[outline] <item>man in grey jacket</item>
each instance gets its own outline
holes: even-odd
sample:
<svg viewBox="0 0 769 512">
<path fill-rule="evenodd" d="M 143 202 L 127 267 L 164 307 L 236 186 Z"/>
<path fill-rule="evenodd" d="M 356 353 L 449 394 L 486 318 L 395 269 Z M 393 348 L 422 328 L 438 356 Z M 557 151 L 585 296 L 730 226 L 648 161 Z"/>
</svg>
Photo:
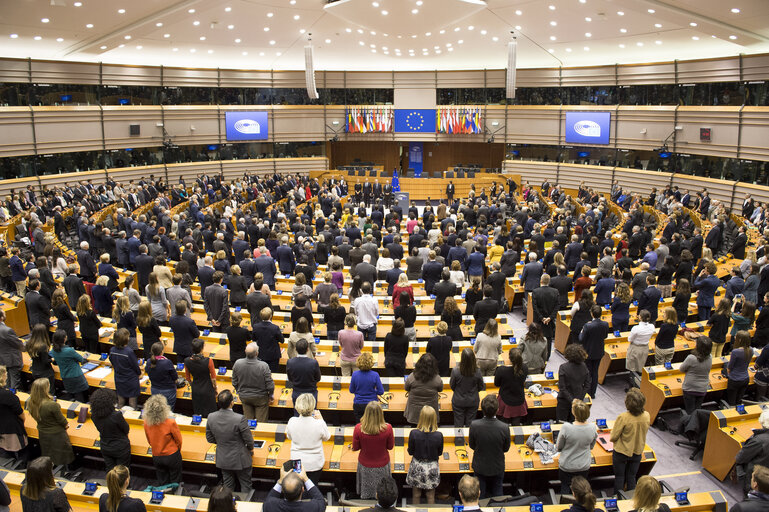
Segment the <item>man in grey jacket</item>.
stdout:
<svg viewBox="0 0 769 512">
<path fill-rule="evenodd" d="M 12 389 L 18 389 L 21 382 L 21 372 L 23 364 L 22 353 L 24 344 L 12 328 L 5 324 L 6 316 L 5 312 L 0 309 L 0 365 L 5 366 L 8 374 L 8 380 L 7 385 Z"/>
<path fill-rule="evenodd" d="M 228 291 L 222 287 L 222 282 L 224 275 L 220 270 L 213 273 L 213 285 L 207 286 L 204 295 L 204 307 L 207 315 L 207 319 L 211 322 L 212 330 L 220 332 L 225 332 L 226 328 L 230 325 L 230 318 Z"/>
<path fill-rule="evenodd" d="M 274 384 L 268 364 L 258 359 L 259 349 L 257 343 L 253 342 L 248 344 L 245 350 L 246 357 L 238 360 L 233 364 L 232 383 L 234 388 L 237 392 L 243 406 L 246 419 L 256 419 L 260 421 L 268 421 L 269 404 L 273 401 Z"/>
<path fill-rule="evenodd" d="M 235 491 L 235 478 L 240 482 L 240 492 L 249 493 L 252 488 L 252 470 L 254 443 L 253 436 L 245 417 L 232 410 L 233 395 L 228 389 L 218 393 L 217 399 L 219 410 L 208 415 L 206 427 L 206 438 L 209 443 L 216 444 L 215 462 L 217 467 L 222 471 L 224 486 Z"/>
</svg>

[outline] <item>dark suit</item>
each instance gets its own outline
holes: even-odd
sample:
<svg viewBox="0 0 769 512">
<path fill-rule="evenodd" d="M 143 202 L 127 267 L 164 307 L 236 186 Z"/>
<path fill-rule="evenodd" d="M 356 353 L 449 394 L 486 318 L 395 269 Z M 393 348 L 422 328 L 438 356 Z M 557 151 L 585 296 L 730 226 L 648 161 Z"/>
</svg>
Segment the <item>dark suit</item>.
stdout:
<svg viewBox="0 0 769 512">
<path fill-rule="evenodd" d="M 658 315 L 658 307 L 661 296 L 661 291 L 655 286 L 648 286 L 642 293 L 638 301 L 638 312 L 645 309 L 651 314 L 650 323 L 653 324 L 656 322 Z"/>
<path fill-rule="evenodd" d="M 424 280 L 425 288 L 425 292 L 429 295 L 433 294 L 435 284 L 440 280 L 443 267 L 443 265 L 437 261 L 426 261 L 422 268 L 422 279 Z"/>
<path fill-rule="evenodd" d="M 486 298 L 475 303 L 473 310 L 473 316 L 476 322 L 475 329 L 476 334 L 483 331 L 489 319 L 496 318 L 499 311 L 499 303 L 491 298 Z"/>
<path fill-rule="evenodd" d="M 174 335 L 174 351 L 177 355 L 179 361 L 192 355 L 192 341 L 200 336 L 200 332 L 194 321 L 190 318 L 183 315 L 173 315 L 169 321 L 169 326 Z"/>
<path fill-rule="evenodd" d="M 220 284 L 214 284 L 207 287 L 204 296 L 204 306 L 208 320 L 220 322 L 218 327 L 221 331 L 230 324 L 229 300 L 227 291 Z"/>
<path fill-rule="evenodd" d="M 77 251 L 77 261 L 80 269 L 79 274 L 86 282 L 94 282 L 97 269 L 93 258 L 88 251 L 81 249 Z"/>
<path fill-rule="evenodd" d="M 292 400 L 295 401 L 302 393 L 310 393 L 317 398 L 317 384 L 321 378 L 320 368 L 317 360 L 312 357 L 298 355 L 288 360 L 286 367 L 287 378 L 293 385 Z"/>
<path fill-rule="evenodd" d="M 198 270 L 198 279 L 200 284 L 201 292 L 201 296 L 204 296 L 206 288 L 213 284 L 213 275 L 215 271 L 214 267 L 204 266 Z"/>
<path fill-rule="evenodd" d="M 495 418 L 483 418 L 472 421 L 469 431 L 469 446 L 474 451 L 472 463 L 472 469 L 481 482 L 481 498 L 500 495 L 502 490 L 502 482 L 505 470 L 505 453 L 510 449 L 511 443 L 510 426 Z M 498 483 L 486 477 L 498 478 Z"/>
<path fill-rule="evenodd" d="M 283 341 L 283 335 L 281 329 L 274 323 L 268 321 L 264 321 L 253 323 L 252 319 L 253 332 L 252 330 L 253 339 L 257 344 L 259 348 L 259 359 L 268 364 L 272 372 L 277 372 L 279 368 L 279 362 L 281 353 L 281 349 L 280 345 Z"/>
<path fill-rule="evenodd" d="M 36 291 L 30 291 L 25 295 L 25 300 L 30 328 L 40 323 L 50 328 L 51 303 L 47 298 Z"/>
<path fill-rule="evenodd" d="M 150 273 L 152 273 L 154 265 L 154 259 L 146 253 L 137 255 L 135 262 L 135 267 L 137 274 L 140 293 L 144 294 L 148 281 Z"/>
<path fill-rule="evenodd" d="M 68 299 L 70 309 L 75 310 L 79 298 L 86 293 L 86 291 L 82 280 L 75 274 L 71 274 L 63 279 L 63 286 Z"/>
<path fill-rule="evenodd" d="M 378 273 L 375 266 L 370 263 L 362 262 L 355 266 L 354 275 L 360 276 L 362 283 L 368 282 L 372 285 L 372 289 L 375 282 L 376 282 Z"/>
<path fill-rule="evenodd" d="M 591 376 L 590 391 L 589 389 L 590 396 L 594 398 L 597 389 L 598 379 L 598 369 L 601 361 L 605 354 L 604 343 L 610 331 L 608 323 L 599 319 L 594 319 L 584 325 L 579 337 L 579 342 L 583 347 L 587 354 L 586 365 Z"/>
<path fill-rule="evenodd" d="M 457 294 L 457 287 L 452 281 L 441 281 L 433 286 L 433 293 L 435 296 L 435 314 L 439 315 L 443 313 L 445 299 L 448 297 L 452 297 Z"/>
<path fill-rule="evenodd" d="M 532 300 L 533 320 L 542 326 L 543 334 L 548 341 L 552 341 L 555 331 L 557 316 L 560 305 L 560 297 L 558 291 L 550 286 L 542 286 L 532 291 Z M 550 318 L 551 320 L 547 325 L 541 321 L 545 318 Z"/>
<path fill-rule="evenodd" d="M 272 257 L 265 254 L 260 256 L 254 260 L 255 273 L 261 272 L 263 275 L 264 284 L 267 284 L 272 290 L 275 286 L 276 265 L 275 261 Z"/>
<path fill-rule="evenodd" d="M 747 237 L 743 232 L 737 235 L 734 241 L 730 251 L 735 259 L 745 259 L 745 252 L 747 241 Z"/>
<path fill-rule="evenodd" d="M 271 300 L 269 296 L 257 290 L 249 294 L 246 299 L 246 307 L 249 313 L 252 324 L 260 319 L 259 315 L 262 309 L 266 307 L 272 308 Z"/>
<path fill-rule="evenodd" d="M 206 431 L 206 438 L 209 443 L 216 444 L 216 452 L 215 459 L 216 467 L 222 470 L 224 483 L 230 487 L 234 487 L 234 478 L 240 480 L 241 492 L 247 492 L 251 489 L 252 457 L 254 446 L 252 433 L 244 416 L 235 412 L 230 408 L 210 413 L 207 418 Z"/>
<path fill-rule="evenodd" d="M 263 507 L 263 512 L 324 512 L 326 508 L 325 500 L 318 488 L 313 485 L 310 489 L 305 491 L 303 497 L 302 501 L 291 502 L 287 501 L 281 497 L 281 492 L 273 488 L 269 492 L 264 502 Z"/>
<path fill-rule="evenodd" d="M 296 265 L 294 254 L 290 247 L 286 245 L 281 245 L 276 250 L 275 258 L 277 261 L 279 269 L 282 274 L 288 275 L 292 274 Z"/>
</svg>

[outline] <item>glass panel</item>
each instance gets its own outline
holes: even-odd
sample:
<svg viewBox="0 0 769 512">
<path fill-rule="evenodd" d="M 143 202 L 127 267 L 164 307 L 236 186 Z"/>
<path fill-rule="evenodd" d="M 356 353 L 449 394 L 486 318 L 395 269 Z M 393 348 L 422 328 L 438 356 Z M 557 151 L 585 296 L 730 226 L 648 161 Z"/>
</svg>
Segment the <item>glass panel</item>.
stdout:
<svg viewBox="0 0 769 512">
<path fill-rule="evenodd" d="M 165 105 L 209 105 L 216 104 L 216 88 L 198 87 L 163 87 L 160 96 L 160 104 Z"/>
<path fill-rule="evenodd" d="M 11 179 L 35 176 L 35 156 L 22 156 L 18 157 L 0 158 L 0 177 L 3 179 Z"/>
<path fill-rule="evenodd" d="M 48 84 L 33 84 L 30 89 L 30 104 L 37 106 L 81 105 L 98 105 L 98 86 L 90 85 Z"/>
<path fill-rule="evenodd" d="M 159 87 L 131 86 L 99 86 L 100 101 L 102 105 L 158 105 L 158 97 Z"/>
<path fill-rule="evenodd" d="M 274 147 L 273 143 L 238 143 L 234 144 L 226 144 L 222 146 L 220 153 L 223 160 L 248 159 L 273 158 L 273 153 Z"/>
<path fill-rule="evenodd" d="M 311 157 L 319 157 L 324 155 L 325 147 L 325 143 L 312 141 L 313 142 L 298 142 L 276 143 L 275 146 L 275 158 L 288 158 Z"/>
<path fill-rule="evenodd" d="M 29 104 L 29 100 L 28 96 L 30 87 L 29 84 L 19 83 L 4 83 L 0 85 L 0 106 L 25 106 Z"/>
</svg>

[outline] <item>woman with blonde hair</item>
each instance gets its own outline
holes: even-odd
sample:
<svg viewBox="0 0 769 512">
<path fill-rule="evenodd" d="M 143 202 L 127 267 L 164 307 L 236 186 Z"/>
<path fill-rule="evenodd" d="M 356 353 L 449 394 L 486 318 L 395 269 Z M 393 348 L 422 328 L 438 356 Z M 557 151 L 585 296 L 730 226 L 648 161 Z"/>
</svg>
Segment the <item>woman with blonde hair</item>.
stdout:
<svg viewBox="0 0 769 512">
<path fill-rule="evenodd" d="M 597 428 L 595 423 L 587 423 L 590 413 L 590 406 L 580 399 L 574 398 L 571 404 L 571 415 L 575 418 L 572 423 L 564 423 L 559 434 L 556 447 L 560 453 L 559 462 L 559 478 L 561 482 L 561 494 L 568 494 L 573 479 L 579 476 L 587 478 L 592 458 L 591 451 L 597 440 Z"/>
<path fill-rule="evenodd" d="M 310 350 L 307 354 L 314 358 L 317 350 L 313 335 L 310 331 L 310 325 L 305 317 L 300 317 L 296 323 L 296 328 L 291 332 L 287 342 L 286 354 L 289 359 L 297 356 L 296 345 L 300 339 L 305 339 L 307 342 Z"/>
<path fill-rule="evenodd" d="M 454 260 L 451 264 L 450 271 L 450 276 L 449 281 L 455 284 L 458 290 L 462 290 L 465 285 L 465 274 L 461 268 L 461 264 L 458 260 Z"/>
<path fill-rule="evenodd" d="M 182 459 L 181 455 L 182 437 L 178 425 L 171 416 L 171 409 L 166 401 L 166 397 L 161 394 L 153 394 L 144 405 L 143 414 L 145 435 L 152 449 L 152 458 L 158 479 L 158 486 L 181 482 L 182 470 Z"/>
<path fill-rule="evenodd" d="M 117 298 L 113 311 L 112 318 L 118 330 L 122 328 L 126 329 L 129 334 L 128 346 L 133 350 L 138 349 L 136 334 L 137 324 L 133 312 L 131 311 L 129 298 L 124 295 Z"/>
<path fill-rule="evenodd" d="M 440 476 L 439 459 L 443 453 L 444 442 L 442 433 L 438 429 L 437 413 L 433 407 L 427 405 L 422 407 L 417 428 L 410 431 L 408 445 L 408 452 L 412 458 L 406 478 L 406 483 L 412 486 L 413 504 L 419 504 L 423 491 L 426 496 L 427 504 L 435 504 L 435 490 L 440 482 Z"/>
<path fill-rule="evenodd" d="M 311 310 L 310 298 L 312 297 L 313 291 L 311 287 L 307 283 L 306 277 L 302 272 L 298 272 L 295 277 L 295 283 L 292 289 L 292 297 L 295 302 L 300 295 L 304 296 L 306 300 L 306 307 Z"/>
<path fill-rule="evenodd" d="M 371 353 L 366 352 L 361 354 L 357 359 L 356 364 L 358 370 L 353 373 L 350 381 L 349 390 L 354 396 L 353 409 L 356 419 L 356 423 L 360 421 L 365 411 L 367 404 L 372 401 L 377 401 L 379 396 L 384 395 L 384 389 L 379 374 L 372 370 L 374 365 L 374 360 Z"/>
<path fill-rule="evenodd" d="M 130 474 L 128 468 L 122 465 L 118 465 L 110 469 L 106 476 L 108 493 L 102 493 L 99 499 L 99 512 L 136 512 L 145 511 L 146 507 L 143 501 L 137 498 L 133 498 L 126 495 L 130 481 Z"/>
<path fill-rule="evenodd" d="M 675 339 L 679 330 L 677 312 L 673 307 L 665 307 L 662 312 L 663 322 L 660 327 L 655 340 L 655 365 L 661 365 L 672 361 L 675 350 Z"/>
<path fill-rule="evenodd" d="M 383 411 L 379 402 L 373 401 L 368 403 L 360 423 L 355 426 L 353 434 L 352 451 L 359 451 L 356 475 L 356 488 L 360 499 L 374 499 L 376 495 L 376 489 L 379 482 L 384 478 L 391 476 L 389 450 L 394 448 L 394 433 L 391 425 L 385 422 Z"/>
<path fill-rule="evenodd" d="M 110 279 L 106 276 L 100 276 L 96 279 L 96 283 L 92 289 L 92 294 L 94 302 L 93 307 L 99 315 L 108 317 L 111 315 L 113 303 L 113 299 L 108 285 Z"/>
<path fill-rule="evenodd" d="M 478 360 L 478 364 L 484 376 L 489 376 L 493 375 L 497 367 L 497 363 L 499 356 L 502 352 L 502 346 L 501 337 L 498 332 L 498 325 L 495 319 L 489 319 L 483 331 L 477 335 L 473 349 Z"/>
<path fill-rule="evenodd" d="M 67 465 L 74 461 L 75 457 L 67 431 L 69 424 L 61 411 L 59 404 L 54 401 L 49 393 L 50 382 L 46 379 L 37 379 L 32 384 L 29 397 L 27 401 L 27 408 L 31 416 L 36 420 L 42 456 L 50 457 L 55 465 Z"/>
<path fill-rule="evenodd" d="M 151 348 L 155 343 L 160 342 L 161 331 L 158 322 L 154 317 L 152 313 L 152 306 L 148 300 L 142 299 L 139 305 L 136 320 L 137 326 L 142 336 L 142 340 L 145 357 L 148 360 L 151 356 Z"/>
<path fill-rule="evenodd" d="M 660 484 L 653 476 L 645 475 L 638 480 L 633 497 L 633 508 L 630 512 L 670 512 L 670 508 L 666 503 L 659 503 L 662 491 Z"/>
<path fill-rule="evenodd" d="M 155 263 L 152 271 L 156 276 L 160 285 L 165 289 L 167 289 L 173 286 L 173 275 L 171 271 L 166 264 L 166 260 L 161 256 L 157 256 L 155 259 Z"/>
<path fill-rule="evenodd" d="M 99 353 L 99 330 L 101 327 L 101 322 L 97 314 L 92 307 L 90 298 L 87 294 L 83 294 L 78 300 L 76 308 L 82 345 L 91 353 Z"/>
<path fill-rule="evenodd" d="M 158 275 L 154 272 L 150 273 L 148 283 L 145 289 L 145 293 L 146 297 L 150 303 L 153 317 L 157 320 L 159 324 L 165 325 L 170 317 L 171 313 L 170 303 L 167 299 L 165 291 L 165 287 L 161 286 L 158 279 Z"/>
<path fill-rule="evenodd" d="M 223 272 L 227 277 L 231 272 L 231 268 L 230 263 L 227 258 L 227 255 L 224 250 L 220 250 L 216 252 L 214 264 L 214 269 Z"/>
<path fill-rule="evenodd" d="M 51 304 L 53 312 L 57 319 L 57 330 L 61 330 L 65 332 L 67 336 L 67 344 L 70 346 L 76 346 L 75 324 L 76 318 L 72 313 L 69 306 L 65 292 L 63 288 L 58 288 L 52 293 Z"/>
<path fill-rule="evenodd" d="M 233 307 L 245 307 L 249 286 L 246 276 L 241 275 L 242 271 L 240 266 L 236 264 L 231 267 L 232 274 L 229 277 L 228 283 L 230 291 L 230 302 Z"/>
<path fill-rule="evenodd" d="M 318 482 L 325 460 L 323 442 L 330 439 L 330 432 L 320 412 L 316 408 L 316 401 L 313 395 L 309 393 L 304 393 L 297 398 L 294 407 L 298 415 L 289 419 L 286 428 L 286 435 L 291 441 L 291 460 L 302 460 L 302 468 L 313 483 Z"/>
<path fill-rule="evenodd" d="M 398 280 L 393 289 L 392 300 L 393 304 L 393 308 L 400 306 L 400 302 L 401 292 L 407 292 L 413 304 L 414 299 L 414 295 L 413 288 L 409 282 L 408 276 L 405 272 L 399 275 Z"/>
</svg>

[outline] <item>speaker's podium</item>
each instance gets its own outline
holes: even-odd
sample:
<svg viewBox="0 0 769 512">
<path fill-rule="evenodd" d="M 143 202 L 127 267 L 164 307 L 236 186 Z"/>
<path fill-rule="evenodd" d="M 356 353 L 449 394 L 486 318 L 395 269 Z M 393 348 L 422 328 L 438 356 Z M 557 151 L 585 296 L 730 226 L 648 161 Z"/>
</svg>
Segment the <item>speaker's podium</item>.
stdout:
<svg viewBox="0 0 769 512">
<path fill-rule="evenodd" d="M 406 215 L 408 211 L 409 207 L 409 192 L 394 192 L 394 198 L 395 202 L 400 207 L 402 212 Z"/>
</svg>

